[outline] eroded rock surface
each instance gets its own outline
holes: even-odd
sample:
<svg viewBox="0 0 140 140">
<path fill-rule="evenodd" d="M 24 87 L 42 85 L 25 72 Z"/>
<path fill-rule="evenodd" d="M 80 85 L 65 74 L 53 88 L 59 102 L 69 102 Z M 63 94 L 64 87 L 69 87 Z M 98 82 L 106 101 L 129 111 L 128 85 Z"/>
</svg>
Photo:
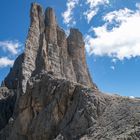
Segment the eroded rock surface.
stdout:
<svg viewBox="0 0 140 140">
<path fill-rule="evenodd" d="M 93 84 L 89 74 L 88 75 L 88 70 L 86 64 L 84 47 L 84 43 L 82 35 L 77 29 L 71 29 L 71 33 L 67 39 L 65 32 L 57 25 L 55 14 L 52 8 L 47 8 L 45 12 L 43 10 L 41 6 L 37 4 L 32 4 L 30 12 L 31 20 L 31 22 L 27 39 L 25 46 L 25 52 L 20 56 L 19 56 L 9 74 L 5 79 L 5 83 L 9 88 L 13 88 L 16 89 L 17 87 L 23 89 L 20 91 L 24 94 L 26 90 L 27 81 L 34 75 L 41 72 L 42 71 L 46 71 L 52 73 L 55 77 L 62 78 L 69 80 L 73 82 L 77 82 L 86 85 L 90 87 L 95 88 L 95 85 Z"/>
<path fill-rule="evenodd" d="M 0 87 L 0 130 L 5 127 L 5 126 L 9 121 L 9 120 L 13 113 L 15 105 L 16 97 L 16 95 L 14 91 L 10 90 L 6 87 Z"/>
<path fill-rule="evenodd" d="M 25 51 L 17 59 L 3 83 L 3 87 L 0 88 L 0 140 L 140 140 L 140 99 L 132 99 L 125 97 L 104 94 L 100 92 L 95 84 L 91 80 L 87 66 L 85 56 L 84 43 L 82 35 L 77 29 L 70 29 L 70 35 L 67 37 L 63 29 L 62 29 L 57 25 L 55 14 L 52 8 L 47 8 L 45 13 L 40 5 L 34 3 L 31 7 L 31 23 L 25 47 Z"/>
</svg>

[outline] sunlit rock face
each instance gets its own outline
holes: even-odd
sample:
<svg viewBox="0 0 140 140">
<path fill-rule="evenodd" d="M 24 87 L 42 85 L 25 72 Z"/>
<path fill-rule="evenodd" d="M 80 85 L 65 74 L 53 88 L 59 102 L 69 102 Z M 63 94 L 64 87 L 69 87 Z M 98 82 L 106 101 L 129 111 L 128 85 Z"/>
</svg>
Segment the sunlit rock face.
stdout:
<svg viewBox="0 0 140 140">
<path fill-rule="evenodd" d="M 95 87 L 91 80 L 86 64 L 84 47 L 84 43 L 82 35 L 77 29 L 72 29 L 71 28 L 69 37 L 67 38 L 65 33 L 64 30 L 59 27 L 56 21 L 56 19 L 54 11 L 52 8 L 47 8 L 44 12 L 41 6 L 37 4 L 32 4 L 31 11 L 30 9 L 31 24 L 30 26 L 28 35 L 25 46 L 25 50 L 23 54 L 17 58 L 13 68 L 9 74 L 5 79 L 5 82 L 8 87 L 16 89 L 18 86 L 22 89 L 23 95 L 26 91 L 27 81 L 34 75 L 41 72 L 42 71 L 44 71 L 52 73 L 55 77 L 60 78 L 66 79 L 71 81 L 83 84 L 93 88 L 95 88 Z"/>
<path fill-rule="evenodd" d="M 85 56 L 85 44 L 82 35 L 78 29 L 70 29 L 70 35 L 67 37 L 63 29 L 58 26 L 53 8 L 48 8 L 44 11 L 40 5 L 33 3 L 30 12 L 31 22 L 25 46 L 25 51 L 16 60 L 8 75 L 4 80 L 3 84 L 0 88 L 0 140 L 136 140 L 140 138 L 140 99 L 130 99 L 126 97 L 106 95 L 100 92 L 95 84 L 91 80 L 87 66 Z"/>
</svg>

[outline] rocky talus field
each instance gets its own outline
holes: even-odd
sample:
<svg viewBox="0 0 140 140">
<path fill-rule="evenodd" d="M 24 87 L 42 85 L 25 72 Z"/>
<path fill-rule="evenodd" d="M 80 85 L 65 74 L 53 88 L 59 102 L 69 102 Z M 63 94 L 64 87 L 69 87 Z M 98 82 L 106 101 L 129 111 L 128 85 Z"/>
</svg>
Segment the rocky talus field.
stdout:
<svg viewBox="0 0 140 140">
<path fill-rule="evenodd" d="M 40 5 L 36 3 L 33 3 L 30 12 L 30 18 L 31 18 L 29 31 L 25 45 L 25 51 L 20 55 L 19 55 L 9 73 L 4 79 L 0 88 L 0 140 L 140 140 L 140 99 L 135 98 L 133 99 L 116 95 L 106 94 L 101 92 L 91 78 L 87 67 L 85 55 L 85 44 L 83 40 L 83 37 L 79 30 L 72 28 L 68 37 L 67 36 L 62 28 L 57 23 L 54 11 L 52 8 L 48 8 L 44 11 Z"/>
</svg>

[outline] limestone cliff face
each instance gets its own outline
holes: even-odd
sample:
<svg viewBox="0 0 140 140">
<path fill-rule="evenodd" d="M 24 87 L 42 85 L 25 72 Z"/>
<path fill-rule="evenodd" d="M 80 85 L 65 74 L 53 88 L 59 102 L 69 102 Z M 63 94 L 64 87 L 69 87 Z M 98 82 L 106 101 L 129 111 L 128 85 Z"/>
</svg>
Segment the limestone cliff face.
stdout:
<svg viewBox="0 0 140 140">
<path fill-rule="evenodd" d="M 47 8 L 45 13 L 40 5 L 36 3 L 32 4 L 30 13 L 31 19 L 31 23 L 25 47 L 25 51 L 16 60 L 8 75 L 4 80 L 2 87 L 0 87 L 0 140 L 138 140 L 140 137 L 140 99 L 130 99 L 126 97 L 108 95 L 101 93 L 91 79 L 88 70 L 85 57 L 85 46 L 82 35 L 77 29 L 70 29 L 70 35 L 67 37 L 63 29 L 62 29 L 57 25 L 55 14 L 52 8 Z"/>
<path fill-rule="evenodd" d="M 71 28 L 69 37 L 67 39 L 65 32 L 57 25 L 55 14 L 52 8 L 47 8 L 45 12 L 43 10 L 41 6 L 37 4 L 32 4 L 31 10 L 30 13 L 31 19 L 31 23 L 27 39 L 25 46 L 25 52 L 19 57 L 23 57 L 21 58 L 17 58 L 21 60 L 16 60 L 16 61 L 13 68 L 5 80 L 6 85 L 10 88 L 14 88 L 9 84 L 12 84 L 9 82 L 15 83 L 14 87 L 15 89 L 18 85 L 19 83 L 21 90 L 22 88 L 22 93 L 25 93 L 26 91 L 27 82 L 31 76 L 36 74 L 42 71 L 46 71 L 52 73 L 55 77 L 62 78 L 75 82 L 77 82 L 91 87 L 96 88 L 92 82 L 86 65 L 84 43 L 82 35 L 77 29 L 72 29 Z M 16 68 L 18 64 L 19 62 L 20 68 Z M 12 73 L 16 73 L 15 75 Z"/>
</svg>

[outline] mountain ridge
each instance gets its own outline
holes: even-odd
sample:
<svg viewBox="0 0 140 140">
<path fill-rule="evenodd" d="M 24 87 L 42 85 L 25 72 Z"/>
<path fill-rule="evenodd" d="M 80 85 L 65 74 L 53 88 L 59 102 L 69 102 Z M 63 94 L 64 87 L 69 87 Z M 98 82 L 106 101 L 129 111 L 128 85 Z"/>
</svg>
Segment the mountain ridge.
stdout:
<svg viewBox="0 0 140 140">
<path fill-rule="evenodd" d="M 84 43 L 82 35 L 78 29 L 70 29 L 70 34 L 67 38 L 64 30 L 59 27 L 56 21 L 55 13 L 52 8 L 48 8 L 44 11 L 40 5 L 36 3 L 33 3 L 30 11 L 31 22 L 26 43 L 25 44 L 25 50 L 23 54 L 19 55 L 9 73 L 4 80 L 3 85 L 0 89 L 0 140 L 94 140 L 139 140 L 140 136 L 140 99 L 134 99 L 113 95 L 108 95 L 101 92 L 91 78 L 86 63 Z"/>
<path fill-rule="evenodd" d="M 31 18 L 31 22 L 28 35 L 27 40 L 25 44 L 25 51 L 22 55 L 21 58 L 23 62 L 21 62 L 21 74 L 20 73 L 20 70 L 15 70 L 15 69 L 12 71 L 18 71 L 17 74 L 19 71 L 19 77 L 18 76 L 15 78 L 20 79 L 19 81 L 20 88 L 22 88 L 22 92 L 25 93 L 26 89 L 26 84 L 31 75 L 38 73 L 42 70 L 47 71 L 51 71 L 56 77 L 65 78 L 72 81 L 87 85 L 92 86 L 92 81 L 89 74 L 86 64 L 85 56 L 84 43 L 82 35 L 79 31 L 78 29 L 70 29 L 70 34 L 67 38 L 64 31 L 57 25 L 55 14 L 52 8 L 47 8 L 45 12 L 43 11 L 42 7 L 38 4 L 33 3 L 31 7 L 30 14 Z M 9 81 L 11 81 L 9 75 L 12 73 L 9 73 L 9 74 L 4 81 L 6 85 L 10 87 Z M 20 78 L 20 75 L 21 75 L 25 78 Z M 17 64 L 15 63 L 14 67 Z M 18 61 L 19 57 L 16 61 Z M 78 73 L 79 75 L 76 74 Z M 12 76 L 11 79 L 13 78 Z"/>
</svg>

